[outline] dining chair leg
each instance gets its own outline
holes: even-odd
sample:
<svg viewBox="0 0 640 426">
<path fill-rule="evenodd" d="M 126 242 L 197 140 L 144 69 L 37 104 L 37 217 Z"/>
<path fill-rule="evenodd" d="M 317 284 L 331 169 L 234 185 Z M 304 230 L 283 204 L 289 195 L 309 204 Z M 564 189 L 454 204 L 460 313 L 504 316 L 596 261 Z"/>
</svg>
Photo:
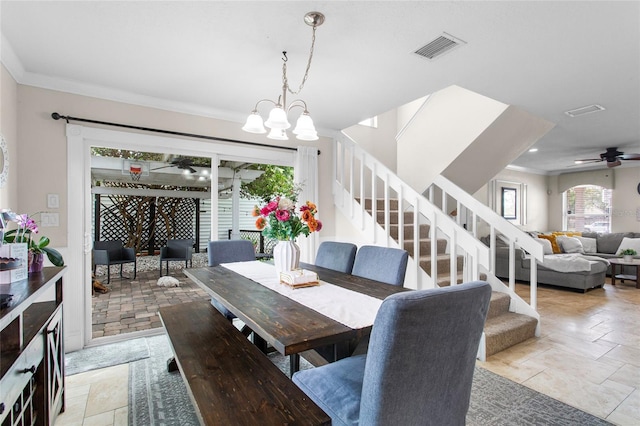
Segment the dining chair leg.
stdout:
<svg viewBox="0 0 640 426">
<path fill-rule="evenodd" d="M 291 376 L 300 369 L 300 355 L 298 354 L 291 354 L 289 358 L 290 358 L 290 372 Z"/>
</svg>

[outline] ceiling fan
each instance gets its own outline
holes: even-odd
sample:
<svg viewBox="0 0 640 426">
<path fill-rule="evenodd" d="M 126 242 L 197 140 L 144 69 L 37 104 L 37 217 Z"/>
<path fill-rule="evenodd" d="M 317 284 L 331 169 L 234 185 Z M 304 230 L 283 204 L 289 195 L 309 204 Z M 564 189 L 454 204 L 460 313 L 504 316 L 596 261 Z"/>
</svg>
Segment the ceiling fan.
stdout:
<svg viewBox="0 0 640 426">
<path fill-rule="evenodd" d="M 587 159 L 575 160 L 575 164 L 581 164 L 593 162 L 599 162 L 606 161 L 608 167 L 614 167 L 618 166 L 622 164 L 621 160 L 640 160 L 640 154 L 626 154 L 620 151 L 615 147 L 611 148 L 606 148 L 606 152 L 600 154 L 600 158 L 592 159 Z"/>
<path fill-rule="evenodd" d="M 191 158 L 181 158 L 179 157 L 172 160 L 169 165 L 156 168 L 151 170 L 157 170 L 170 167 L 177 167 L 178 169 L 187 170 L 191 173 L 197 173 L 197 170 L 193 168 L 194 162 Z"/>
</svg>

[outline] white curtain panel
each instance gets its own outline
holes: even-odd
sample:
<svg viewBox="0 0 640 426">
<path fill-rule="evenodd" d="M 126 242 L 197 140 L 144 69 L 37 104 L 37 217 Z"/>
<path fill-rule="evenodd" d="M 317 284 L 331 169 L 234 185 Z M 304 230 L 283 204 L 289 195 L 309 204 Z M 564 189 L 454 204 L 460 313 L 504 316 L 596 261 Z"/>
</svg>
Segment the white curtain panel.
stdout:
<svg viewBox="0 0 640 426">
<path fill-rule="evenodd" d="M 319 212 L 316 216 L 317 220 L 322 220 L 321 215 L 323 206 L 318 204 L 319 199 L 318 184 L 318 147 L 298 146 L 294 170 L 294 182 L 302 187 L 298 200 L 298 206 L 310 201 L 316 204 Z M 308 237 L 300 236 L 297 241 L 301 251 L 300 259 L 302 262 L 313 263 L 315 260 L 315 256 L 318 244 L 317 231 Z"/>
</svg>

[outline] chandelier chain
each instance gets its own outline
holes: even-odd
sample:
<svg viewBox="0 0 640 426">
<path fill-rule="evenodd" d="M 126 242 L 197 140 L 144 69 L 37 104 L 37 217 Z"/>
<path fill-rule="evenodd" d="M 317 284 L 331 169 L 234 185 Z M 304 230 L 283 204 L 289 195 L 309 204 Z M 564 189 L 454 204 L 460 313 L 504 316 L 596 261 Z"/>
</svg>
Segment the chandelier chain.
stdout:
<svg viewBox="0 0 640 426">
<path fill-rule="evenodd" d="M 317 26 L 313 25 L 311 49 L 310 47 L 309 57 L 305 72 L 301 83 L 297 91 L 293 91 L 289 86 L 287 75 L 287 60 L 286 52 L 283 52 L 284 57 L 283 60 L 283 86 L 287 89 L 290 94 L 296 95 L 300 93 L 304 86 L 307 80 L 313 56 L 316 37 L 316 30 Z"/>
</svg>

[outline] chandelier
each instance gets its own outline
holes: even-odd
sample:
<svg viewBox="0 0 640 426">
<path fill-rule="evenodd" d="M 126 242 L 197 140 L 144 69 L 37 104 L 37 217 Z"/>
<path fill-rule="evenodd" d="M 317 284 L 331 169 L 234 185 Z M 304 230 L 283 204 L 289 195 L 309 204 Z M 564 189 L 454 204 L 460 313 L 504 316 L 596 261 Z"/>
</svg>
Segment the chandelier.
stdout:
<svg viewBox="0 0 640 426">
<path fill-rule="evenodd" d="M 312 141 L 318 139 L 317 132 L 308 111 L 306 103 L 298 98 L 287 105 L 287 92 L 295 96 L 302 90 L 307 79 L 314 51 L 316 28 L 324 23 L 325 17 L 321 12 L 310 12 L 305 15 L 304 20 L 307 25 L 312 26 L 312 41 L 308 61 L 302 81 L 297 91 L 291 90 L 287 76 L 287 52 L 283 51 L 282 80 L 282 93 L 278 98 L 277 103 L 269 99 L 263 99 L 257 102 L 242 129 L 251 133 L 263 134 L 267 132 L 265 126 L 271 129 L 267 137 L 276 140 L 288 140 L 287 131 L 291 126 L 288 120 L 288 113 L 297 106 L 303 109 L 292 132 L 298 140 Z M 269 114 L 268 119 L 264 122 L 258 111 L 258 106 L 266 101 L 274 105 Z"/>
</svg>

